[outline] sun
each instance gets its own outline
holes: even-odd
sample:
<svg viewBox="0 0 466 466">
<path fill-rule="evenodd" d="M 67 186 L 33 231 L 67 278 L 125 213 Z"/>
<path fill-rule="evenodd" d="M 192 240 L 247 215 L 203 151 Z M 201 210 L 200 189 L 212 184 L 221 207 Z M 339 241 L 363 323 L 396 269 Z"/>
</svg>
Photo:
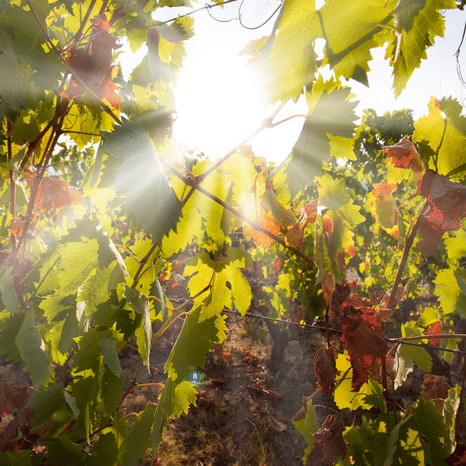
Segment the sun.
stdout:
<svg viewBox="0 0 466 466">
<path fill-rule="evenodd" d="M 177 116 L 174 126 L 175 139 L 203 152 L 211 158 L 215 159 L 222 156 L 240 143 L 260 125 L 265 116 L 261 98 L 260 82 L 247 67 L 245 57 L 233 57 L 223 58 L 219 55 L 214 57 L 210 54 L 185 64 L 180 74 L 175 93 L 176 110 Z"/>
</svg>

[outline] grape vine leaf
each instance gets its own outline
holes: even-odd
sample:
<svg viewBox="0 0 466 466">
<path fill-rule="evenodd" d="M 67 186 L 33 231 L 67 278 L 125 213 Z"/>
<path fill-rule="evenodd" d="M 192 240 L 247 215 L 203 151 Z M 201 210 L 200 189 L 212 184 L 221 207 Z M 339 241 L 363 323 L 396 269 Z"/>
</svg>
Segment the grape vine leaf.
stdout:
<svg viewBox="0 0 466 466">
<path fill-rule="evenodd" d="M 111 133 L 104 133 L 105 142 L 104 151 L 114 156 L 104 161 L 103 175 L 99 186 L 106 187 L 112 185 L 116 192 L 124 192 L 124 209 L 127 214 L 134 216 L 136 223 L 141 225 L 151 236 L 154 243 L 159 242 L 166 233 L 175 228 L 181 213 L 181 206 L 164 172 L 160 161 L 154 149 L 147 133 L 141 128 L 126 119 L 121 126 L 116 126 Z"/>
<path fill-rule="evenodd" d="M 136 421 L 128 436 L 125 440 L 123 446 L 126 450 L 126 451 L 122 458 L 121 466 L 132 466 L 138 464 L 150 444 L 151 432 L 157 406 L 153 405 L 149 405 L 141 412 L 137 416 Z"/>
<path fill-rule="evenodd" d="M 306 466 L 333 466 L 337 457 L 345 458 L 348 447 L 348 443 L 344 440 L 342 434 L 343 428 L 339 417 L 334 414 L 330 414 L 325 419 L 319 431 L 312 434 L 316 441 L 306 461 Z"/>
<path fill-rule="evenodd" d="M 8 311 L 12 313 L 16 313 L 18 309 L 19 301 L 18 295 L 16 293 L 14 287 L 13 278 L 11 274 L 13 267 L 4 267 L 0 269 L 0 294 L 1 300 L 5 306 Z"/>
<path fill-rule="evenodd" d="M 36 387 L 40 387 L 44 385 L 49 381 L 53 379 L 53 374 L 49 359 L 44 349 L 43 341 L 40 333 L 36 326 L 36 311 L 32 308 L 27 312 L 20 329 L 15 339 L 15 342 L 18 348 L 30 378 Z"/>
<path fill-rule="evenodd" d="M 307 457 L 316 441 L 316 440 L 312 434 L 318 431 L 319 425 L 315 409 L 312 403 L 312 398 L 303 397 L 304 399 L 304 405 L 302 409 L 296 414 L 292 421 L 296 429 L 304 438 L 308 444 L 305 450 L 305 454 Z"/>
<path fill-rule="evenodd" d="M 140 353 L 142 360 L 146 366 L 148 372 L 150 375 L 150 359 L 149 361 L 152 336 L 152 329 L 150 317 L 149 302 L 148 298 L 133 288 L 127 288 L 125 292 L 125 297 L 135 312 L 142 315 L 141 323 L 136 331 L 136 335 L 139 353 Z"/>
<path fill-rule="evenodd" d="M 318 385 L 321 390 L 330 395 L 333 391 L 336 375 L 340 375 L 337 369 L 333 349 L 322 347 L 315 353 L 314 360 L 314 371 L 318 380 Z"/>
<path fill-rule="evenodd" d="M 466 117 L 461 115 L 462 107 L 455 99 L 449 98 L 442 98 L 440 101 L 432 97 L 428 105 L 428 115 L 422 117 L 414 123 L 415 129 L 413 136 L 414 141 L 427 143 L 434 153 L 433 160 L 428 162 L 430 167 L 436 166 L 439 173 L 446 176 L 457 169 L 463 167 L 466 159 L 466 149 L 464 146 L 464 141 L 466 137 Z M 441 115 L 443 111 L 445 118 Z"/>
<path fill-rule="evenodd" d="M 429 169 L 425 173 L 423 177 L 418 184 L 418 193 L 427 199 L 427 207 L 422 213 L 419 219 L 420 231 L 424 239 L 416 244 L 421 248 L 422 256 L 428 257 L 434 254 L 440 244 L 443 234 L 447 231 L 454 231 L 459 230 L 461 224 L 460 220 L 466 216 L 466 186 L 459 183 L 450 181 L 444 176 L 440 175 L 433 170 Z"/>
<path fill-rule="evenodd" d="M 398 210 L 396 206 L 396 200 L 393 196 L 393 192 L 398 188 L 397 184 L 381 183 L 376 183 L 372 192 L 368 194 L 368 201 L 371 205 L 371 215 L 376 221 L 376 225 L 381 227 L 388 233 L 398 239 Z"/>
<path fill-rule="evenodd" d="M 118 353 L 115 341 L 107 337 L 105 337 L 99 340 L 98 344 L 101 348 L 101 353 L 108 368 L 114 373 L 116 377 L 122 377 L 123 373 L 121 365 L 118 357 Z"/>
<path fill-rule="evenodd" d="M 25 315 L 21 313 L 11 314 L 9 312 L 9 315 L 1 320 L 0 335 L 0 354 L 5 355 L 8 361 L 20 362 L 21 358 L 21 355 L 15 342 L 15 339 L 23 323 Z"/>
<path fill-rule="evenodd" d="M 398 97 L 415 69 L 420 66 L 421 60 L 427 58 L 426 49 L 434 44 L 436 36 L 443 37 L 445 25 L 441 10 L 448 9 L 456 9 L 455 0 L 425 0 L 417 1 L 401 0 L 394 10 L 395 28 L 392 32 L 386 52 L 386 58 L 390 58 L 390 63 L 393 67 L 395 97 Z"/>
<path fill-rule="evenodd" d="M 451 269 L 442 269 L 437 272 L 434 282 L 436 285 L 435 291 L 439 298 L 442 309 L 445 314 L 456 312 L 463 316 L 465 315 L 466 303 L 466 296 L 462 293 L 455 276 L 455 272 Z"/>
<path fill-rule="evenodd" d="M 299 137 L 287 159 L 272 173 L 272 178 L 276 174 L 284 172 L 287 176 L 287 183 L 293 199 L 300 190 L 304 191 L 305 187 L 312 185 L 315 176 L 320 176 L 323 162 L 327 160 L 332 155 L 329 135 L 351 138 L 355 129 L 356 115 L 354 111 L 358 103 L 351 101 L 352 97 L 350 89 L 331 79 L 324 82 L 320 75 L 310 91 L 305 93 L 309 111 Z"/>
<path fill-rule="evenodd" d="M 432 365 L 432 359 L 425 349 L 419 346 L 401 344 L 397 349 L 396 358 L 396 369 L 395 386 L 396 388 L 401 385 L 405 381 L 407 376 L 413 369 L 413 363 L 415 363 L 418 368 L 427 372 L 430 372 Z M 402 336 L 419 335 L 421 330 L 413 323 L 402 324 L 401 328 Z"/>
<path fill-rule="evenodd" d="M 315 6 L 313 1 L 294 1 L 287 0 L 284 4 L 278 16 L 271 35 L 267 40 L 263 38 L 252 41 L 241 53 L 254 56 L 249 62 L 256 74 L 260 77 L 264 92 L 268 101 L 273 105 L 279 100 L 285 102 L 290 98 L 296 101 L 305 88 L 309 88 L 315 76 L 317 69 L 316 62 L 317 56 L 313 46 L 313 41 L 319 36 L 320 28 L 315 12 Z"/>
<path fill-rule="evenodd" d="M 203 367 L 205 363 L 205 356 L 207 352 L 211 350 L 213 343 L 221 343 L 224 339 L 227 328 L 224 322 L 225 316 L 218 315 L 201 321 L 202 306 L 198 306 L 187 314 L 185 322 L 167 362 L 165 367 L 165 371 L 172 380 L 180 382 L 187 379 L 191 372 L 197 369 L 198 366 Z"/>
<path fill-rule="evenodd" d="M 152 440 L 153 458 L 161 437 L 164 422 L 166 418 L 187 409 L 187 401 L 194 402 L 195 388 L 186 380 L 192 372 L 205 365 L 206 352 L 211 351 L 213 343 L 219 343 L 223 342 L 227 328 L 224 321 L 225 317 L 219 315 L 200 322 L 202 306 L 197 306 L 188 313 L 184 322 L 183 327 L 171 352 L 164 371 L 168 374 L 168 379 L 161 394 L 155 415 L 152 431 Z"/>
</svg>

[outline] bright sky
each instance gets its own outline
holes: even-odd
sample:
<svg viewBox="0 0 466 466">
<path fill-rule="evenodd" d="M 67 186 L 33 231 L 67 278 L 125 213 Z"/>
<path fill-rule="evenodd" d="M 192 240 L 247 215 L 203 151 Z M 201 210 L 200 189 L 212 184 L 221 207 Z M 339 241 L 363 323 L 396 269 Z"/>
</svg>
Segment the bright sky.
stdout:
<svg viewBox="0 0 466 466">
<path fill-rule="evenodd" d="M 214 21 L 207 10 L 195 13 L 195 36 L 186 42 L 187 53 L 175 93 L 177 117 L 174 128 L 175 138 L 193 148 L 197 148 L 213 158 L 224 155 L 258 127 L 265 117 L 269 116 L 274 109 L 263 109 L 260 102 L 260 82 L 244 67 L 248 57 L 238 55 L 251 40 L 270 34 L 275 18 L 259 29 L 249 30 L 242 27 L 237 19 L 239 2 L 235 2 L 222 8 L 217 7 L 210 10 L 210 14 L 220 21 Z M 357 112 L 361 114 L 364 108 L 373 108 L 380 115 L 387 111 L 408 108 L 413 109 L 415 118 L 419 118 L 427 112 L 427 105 L 432 94 L 438 98 L 451 95 L 463 103 L 466 93 L 457 76 L 455 53 L 460 42 L 466 18 L 466 12 L 456 11 L 446 11 L 446 30 L 444 39 L 438 38 L 435 45 L 428 52 L 428 59 L 414 73 L 407 87 L 396 101 L 393 96 L 391 70 L 384 58 L 384 49 L 373 50 L 374 61 L 370 62 L 369 89 L 354 82 L 349 83 L 360 102 Z M 296 118 L 273 129 L 264 131 L 251 142 L 256 155 L 279 162 L 286 158 L 298 136 L 302 126 L 302 119 Z M 244 0 L 241 11 L 242 23 L 250 27 L 260 25 L 273 13 L 279 4 L 280 0 Z M 306 113 L 306 106 L 298 101 L 297 106 L 289 102 L 279 115 L 278 120 L 297 113 Z M 190 10 L 164 8 L 157 11 L 157 19 L 165 20 Z M 466 77 L 466 42 L 460 60 Z"/>
</svg>

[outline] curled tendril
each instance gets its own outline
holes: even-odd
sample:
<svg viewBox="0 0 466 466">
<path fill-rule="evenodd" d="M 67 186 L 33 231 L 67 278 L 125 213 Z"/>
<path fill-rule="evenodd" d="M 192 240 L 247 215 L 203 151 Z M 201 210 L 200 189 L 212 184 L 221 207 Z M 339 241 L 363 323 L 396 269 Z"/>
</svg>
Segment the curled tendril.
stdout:
<svg viewBox="0 0 466 466">
<path fill-rule="evenodd" d="M 254 30 L 258 29 L 262 27 L 266 24 L 273 18 L 283 5 L 284 4 L 279 4 L 277 8 L 273 12 L 265 21 L 260 24 L 256 26 L 249 26 L 245 25 L 242 19 L 242 15 L 241 11 L 246 0 L 242 0 L 238 9 L 238 13 L 237 17 L 232 18 L 224 20 L 219 19 L 213 16 L 210 10 L 217 4 L 205 4 L 205 8 L 207 11 L 210 17 L 216 21 L 221 23 L 225 23 L 233 21 L 238 20 L 241 26 L 246 29 L 250 30 Z"/>
<path fill-rule="evenodd" d="M 207 11 L 207 12 L 212 19 L 216 21 L 221 23 L 225 23 L 233 21 L 237 19 L 239 20 L 240 19 L 239 16 L 235 18 L 231 18 L 226 20 L 222 20 L 214 17 L 211 13 L 210 10 L 214 5 L 205 3 L 205 7 Z"/>
<path fill-rule="evenodd" d="M 280 4 L 274 11 L 264 22 L 259 25 L 252 27 L 247 26 L 243 23 L 241 11 L 245 0 L 242 0 L 239 7 L 238 12 L 238 19 L 241 26 L 246 29 L 250 30 L 254 30 L 258 29 L 262 27 L 271 20 L 280 9 L 283 5 L 284 4 Z"/>
</svg>

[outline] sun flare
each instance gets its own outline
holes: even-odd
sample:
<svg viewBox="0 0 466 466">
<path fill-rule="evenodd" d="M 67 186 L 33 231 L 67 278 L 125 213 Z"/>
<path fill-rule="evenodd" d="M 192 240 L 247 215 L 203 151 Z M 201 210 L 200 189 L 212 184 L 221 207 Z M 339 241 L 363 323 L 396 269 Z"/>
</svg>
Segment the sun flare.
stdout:
<svg viewBox="0 0 466 466">
<path fill-rule="evenodd" d="M 219 57 L 214 61 L 210 56 L 202 60 L 188 64 L 180 76 L 176 91 L 176 97 L 177 119 L 174 126 L 175 137 L 183 142 L 196 147 L 212 158 L 216 158 L 223 155 L 237 145 L 257 127 L 264 117 L 260 100 L 261 95 L 259 82 L 247 68 L 244 64 L 245 60 L 239 57 L 235 60 L 226 60 Z"/>
</svg>

